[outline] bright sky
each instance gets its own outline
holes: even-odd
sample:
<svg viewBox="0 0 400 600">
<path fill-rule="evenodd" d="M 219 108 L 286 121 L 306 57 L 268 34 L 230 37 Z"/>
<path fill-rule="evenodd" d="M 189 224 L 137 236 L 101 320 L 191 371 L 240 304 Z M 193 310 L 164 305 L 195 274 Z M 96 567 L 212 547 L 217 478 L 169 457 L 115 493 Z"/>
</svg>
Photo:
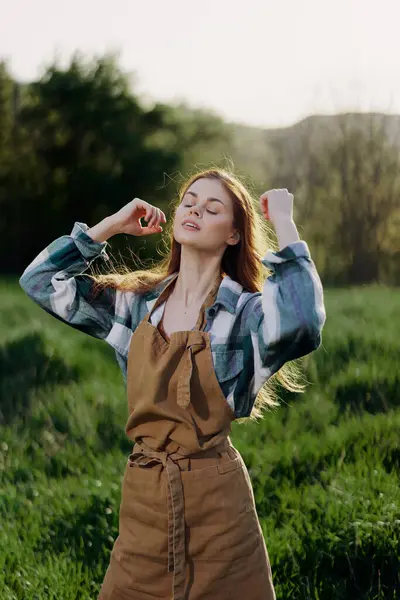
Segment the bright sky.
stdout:
<svg viewBox="0 0 400 600">
<path fill-rule="evenodd" d="M 263 126 L 285 126 L 313 113 L 333 113 L 345 110 L 380 111 L 400 114 L 400 4 L 397 0 L 113 0 L 2 0 L 0 18 L 0 58 L 7 59 L 13 75 L 24 82 L 39 76 L 44 66 L 57 54 L 64 65 L 75 49 L 90 55 L 119 50 L 119 64 L 122 70 L 137 73 L 136 91 L 146 98 L 164 101 L 186 100 L 193 106 L 211 108 L 228 120 Z"/>
</svg>

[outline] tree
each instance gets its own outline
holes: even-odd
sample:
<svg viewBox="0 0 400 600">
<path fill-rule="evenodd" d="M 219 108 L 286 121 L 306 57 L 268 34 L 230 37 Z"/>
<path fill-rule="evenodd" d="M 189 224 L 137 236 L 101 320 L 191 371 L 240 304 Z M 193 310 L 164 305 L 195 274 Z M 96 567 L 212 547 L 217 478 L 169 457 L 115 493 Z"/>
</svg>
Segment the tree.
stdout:
<svg viewBox="0 0 400 600">
<path fill-rule="evenodd" d="M 0 150 L 0 178 L 2 173 L 0 197 L 2 211 L 0 269 L 4 272 L 18 272 L 51 240 L 70 231 L 75 221 L 83 221 L 91 225 L 112 213 L 136 196 L 158 205 L 168 216 L 170 203 L 179 183 L 176 175 L 191 169 L 194 162 L 220 159 L 221 149 L 228 140 L 228 130 L 220 117 L 206 111 L 189 109 L 186 105 L 169 106 L 160 102 L 147 109 L 131 91 L 131 80 L 120 71 L 113 55 L 87 61 L 77 54 L 65 70 L 54 64 L 50 65 L 39 79 L 24 87 L 19 102 L 13 101 L 13 90 L 22 88 L 0 73 L 0 123 L 1 127 Z M 144 250 L 143 259 L 155 256 L 158 236 L 136 239 L 131 236 L 117 236 L 112 243 L 112 250 L 123 251 L 127 245 L 137 254 Z M 130 261 L 129 253 L 123 257 Z"/>
<path fill-rule="evenodd" d="M 347 281 L 356 284 L 367 283 L 380 280 L 380 264 L 385 248 L 389 250 L 388 242 L 390 238 L 393 242 L 393 253 L 399 236 L 393 236 L 392 217 L 400 210 L 400 154 L 398 146 L 387 137 L 385 117 L 370 114 L 365 125 L 360 127 L 353 123 L 347 115 L 339 118 L 341 137 L 331 150 L 331 164 L 334 168 L 333 187 L 340 199 L 340 209 L 337 236 L 340 242 L 341 252 L 348 258 Z M 398 130 L 395 140 L 399 143 Z"/>
<path fill-rule="evenodd" d="M 295 219 L 300 225 L 300 230 L 313 248 L 313 254 L 317 261 L 325 280 L 334 283 L 360 284 L 378 281 L 399 282 L 397 271 L 393 266 L 399 251 L 396 223 L 400 221 L 400 137 L 392 124 L 399 123 L 390 116 L 371 114 L 345 114 L 332 117 L 311 117 L 296 125 L 289 135 L 278 134 L 271 142 L 274 153 L 274 174 L 271 187 L 290 187 L 295 193 Z"/>
<path fill-rule="evenodd" d="M 41 78 L 28 86 L 28 90 L 17 116 L 18 134 L 13 148 L 14 168 L 6 180 L 5 213 L 7 217 L 7 236 L 3 241 L 18 259 L 18 264 L 9 261 L 4 251 L 0 264 L 2 271 L 13 271 L 31 260 L 35 254 L 54 238 L 69 231 L 76 220 L 93 224 L 115 211 L 135 196 L 161 201 L 164 195 L 159 186 L 165 171 L 174 171 L 180 165 L 180 155 L 176 148 L 152 147 L 147 140 L 154 132 L 165 127 L 164 120 L 168 111 L 159 106 L 146 111 L 131 93 L 127 77 L 119 71 L 112 56 L 89 62 L 74 56 L 69 68 L 62 70 L 55 65 L 50 66 Z M 19 168 L 15 159 L 23 153 L 28 153 L 31 168 L 27 168 L 26 162 Z"/>
</svg>

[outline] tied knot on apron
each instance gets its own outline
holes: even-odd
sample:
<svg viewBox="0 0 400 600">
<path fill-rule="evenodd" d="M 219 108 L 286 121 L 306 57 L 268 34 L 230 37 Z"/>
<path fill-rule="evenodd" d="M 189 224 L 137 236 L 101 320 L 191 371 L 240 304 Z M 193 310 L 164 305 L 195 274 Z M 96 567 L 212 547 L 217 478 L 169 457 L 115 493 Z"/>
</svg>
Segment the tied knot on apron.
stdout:
<svg viewBox="0 0 400 600">
<path fill-rule="evenodd" d="M 185 519 L 184 494 L 180 468 L 177 461 L 197 454 L 181 454 L 177 452 L 156 451 L 151 449 L 143 440 L 138 440 L 128 458 L 129 467 L 147 468 L 153 463 L 161 463 L 166 470 L 168 486 L 168 572 L 173 571 L 173 582 L 172 586 L 173 592 L 172 600 L 184 600 L 186 555 L 185 534 Z M 229 445 L 226 437 L 218 446 L 210 448 L 209 452 L 217 455 Z"/>
<path fill-rule="evenodd" d="M 130 467 L 148 467 L 153 463 L 161 463 L 166 470 L 168 483 L 168 572 L 173 571 L 173 600 L 183 600 L 184 596 L 185 576 L 185 563 L 186 559 L 185 540 L 184 498 L 180 467 L 175 461 L 179 458 L 184 458 L 184 456 L 177 453 L 171 453 L 152 450 L 142 441 L 137 441 L 135 445 L 134 451 L 130 454 L 128 459 Z"/>
<path fill-rule="evenodd" d="M 200 331 L 192 331 L 187 342 L 187 351 L 185 354 L 185 359 L 186 363 L 178 381 L 177 392 L 177 403 L 182 409 L 187 409 L 190 404 L 191 398 L 190 394 L 191 380 L 193 369 L 193 356 L 206 347 L 206 342 Z"/>
</svg>

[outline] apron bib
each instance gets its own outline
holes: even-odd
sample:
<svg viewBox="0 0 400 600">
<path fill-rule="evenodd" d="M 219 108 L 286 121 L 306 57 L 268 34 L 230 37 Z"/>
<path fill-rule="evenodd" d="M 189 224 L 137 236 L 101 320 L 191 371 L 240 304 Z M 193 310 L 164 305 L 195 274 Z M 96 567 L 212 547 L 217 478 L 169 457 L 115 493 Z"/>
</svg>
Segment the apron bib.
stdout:
<svg viewBox="0 0 400 600">
<path fill-rule="evenodd" d="M 175 279 L 170 282 L 132 335 L 128 356 L 127 389 L 129 416 L 124 430 L 135 445 L 128 458 L 123 479 L 119 519 L 119 534 L 115 542 L 98 600 L 275 600 L 269 558 L 257 514 L 251 481 L 243 459 L 230 440 L 231 424 L 235 416 L 220 388 L 213 364 L 209 334 L 205 332 L 205 309 L 214 303 L 221 277 L 202 304 L 194 330 L 173 332 L 170 338 L 150 322 L 151 313 L 168 297 Z"/>
</svg>

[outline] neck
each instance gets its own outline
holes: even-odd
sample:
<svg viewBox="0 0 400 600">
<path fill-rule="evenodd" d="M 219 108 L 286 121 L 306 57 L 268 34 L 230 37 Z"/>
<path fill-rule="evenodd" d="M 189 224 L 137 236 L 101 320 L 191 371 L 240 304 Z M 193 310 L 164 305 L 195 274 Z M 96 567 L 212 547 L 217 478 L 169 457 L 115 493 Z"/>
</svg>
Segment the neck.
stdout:
<svg viewBox="0 0 400 600">
<path fill-rule="evenodd" d="M 218 256 L 218 260 L 206 262 L 206 264 L 194 263 L 189 264 L 181 259 L 179 272 L 175 282 L 173 294 L 178 302 L 182 304 L 185 308 L 194 305 L 201 304 L 215 285 L 217 281 L 221 276 L 221 264 Z"/>
</svg>

